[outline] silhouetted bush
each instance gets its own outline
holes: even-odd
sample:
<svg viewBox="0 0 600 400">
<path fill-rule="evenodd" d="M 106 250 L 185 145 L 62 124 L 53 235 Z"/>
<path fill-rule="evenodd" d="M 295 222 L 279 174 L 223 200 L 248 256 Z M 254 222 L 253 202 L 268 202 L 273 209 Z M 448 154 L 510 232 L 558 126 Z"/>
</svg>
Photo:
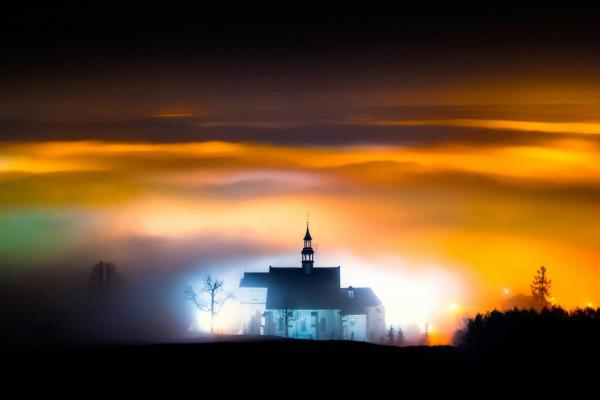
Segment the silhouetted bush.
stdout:
<svg viewBox="0 0 600 400">
<path fill-rule="evenodd" d="M 505 361 L 539 360 L 550 361 L 557 358 L 575 358 L 590 357 L 598 353 L 600 336 L 600 309 L 577 309 L 573 311 L 567 311 L 559 307 L 545 308 L 540 312 L 533 310 L 514 310 L 502 312 L 496 310 L 485 314 L 479 314 L 465 321 L 465 327 L 455 334 L 455 344 L 465 352 L 470 358 L 492 358 Z"/>
</svg>

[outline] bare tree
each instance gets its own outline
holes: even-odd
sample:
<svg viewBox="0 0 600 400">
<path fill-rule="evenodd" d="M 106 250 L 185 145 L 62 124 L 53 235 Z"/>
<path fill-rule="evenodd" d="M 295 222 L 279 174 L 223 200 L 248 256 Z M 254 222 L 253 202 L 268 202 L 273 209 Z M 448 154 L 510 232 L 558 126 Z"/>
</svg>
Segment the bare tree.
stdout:
<svg viewBox="0 0 600 400">
<path fill-rule="evenodd" d="M 541 307 L 545 307 L 549 304 L 548 299 L 551 295 L 550 292 L 552 281 L 548 279 L 546 273 L 547 271 L 545 266 L 541 266 L 537 271 L 532 282 L 530 287 L 532 295 L 534 299 Z"/>
<path fill-rule="evenodd" d="M 117 281 L 117 272 L 115 264 L 111 262 L 99 261 L 92 268 L 90 274 L 89 282 L 90 286 L 93 290 L 104 291 L 115 288 Z"/>
<path fill-rule="evenodd" d="M 220 312 L 225 303 L 233 297 L 231 294 L 227 295 L 223 295 L 223 288 L 224 282 L 217 279 L 213 279 L 209 274 L 203 279 L 201 291 L 199 292 L 207 294 L 208 299 L 206 302 L 201 294 L 200 296 L 190 285 L 185 289 L 184 294 L 186 299 L 194 303 L 199 310 L 210 313 L 211 319 L 211 333 L 214 333 L 214 322 L 215 318 Z"/>
<path fill-rule="evenodd" d="M 283 320 L 284 325 L 285 337 L 289 337 L 289 329 L 292 322 L 297 320 L 298 316 L 296 311 L 290 309 L 288 300 L 284 302 L 284 308 L 279 310 L 278 311 L 279 318 Z"/>
</svg>

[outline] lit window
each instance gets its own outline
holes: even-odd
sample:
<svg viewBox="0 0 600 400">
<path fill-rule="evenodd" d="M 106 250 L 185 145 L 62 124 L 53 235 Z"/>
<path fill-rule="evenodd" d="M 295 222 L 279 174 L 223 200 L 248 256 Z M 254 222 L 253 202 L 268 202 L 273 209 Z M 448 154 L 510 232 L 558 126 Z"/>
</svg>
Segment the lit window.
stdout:
<svg viewBox="0 0 600 400">
<path fill-rule="evenodd" d="M 307 330 L 306 318 L 305 320 L 304 316 L 301 320 L 301 331 L 304 332 Z"/>
<path fill-rule="evenodd" d="M 311 327 L 316 327 L 317 325 L 318 317 L 318 313 L 316 312 L 311 312 Z"/>
<path fill-rule="evenodd" d="M 351 289 L 349 290 L 348 291 L 348 297 L 350 298 L 354 298 L 354 291 L 355 290 Z"/>
<path fill-rule="evenodd" d="M 351 326 L 355 326 L 355 319 L 353 318 L 350 319 L 350 324 Z"/>
</svg>

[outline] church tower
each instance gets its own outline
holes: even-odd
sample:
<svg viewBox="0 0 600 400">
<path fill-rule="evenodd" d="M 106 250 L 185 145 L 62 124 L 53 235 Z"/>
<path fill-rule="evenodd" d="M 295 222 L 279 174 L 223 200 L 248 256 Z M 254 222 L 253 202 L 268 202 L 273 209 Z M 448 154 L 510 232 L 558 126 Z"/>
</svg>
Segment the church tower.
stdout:
<svg viewBox="0 0 600 400">
<path fill-rule="evenodd" d="M 304 242 L 304 246 L 301 253 L 302 255 L 302 266 L 304 273 L 309 274 L 313 271 L 314 257 L 314 251 L 312 247 L 312 238 L 309 231 L 308 221 L 305 235 L 303 240 Z"/>
</svg>

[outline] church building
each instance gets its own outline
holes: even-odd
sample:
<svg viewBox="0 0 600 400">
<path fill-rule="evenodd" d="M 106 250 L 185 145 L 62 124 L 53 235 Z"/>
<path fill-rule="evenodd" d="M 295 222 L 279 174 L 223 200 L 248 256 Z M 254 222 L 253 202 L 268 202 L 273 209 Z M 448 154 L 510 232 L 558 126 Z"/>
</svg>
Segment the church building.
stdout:
<svg viewBox="0 0 600 400">
<path fill-rule="evenodd" d="M 381 341 L 385 335 L 385 310 L 381 302 L 370 287 L 355 288 L 351 286 L 346 288 L 340 286 L 340 267 L 315 267 L 311 233 L 307 224 L 303 248 L 301 252 L 301 267 L 279 268 L 269 266 L 268 272 L 246 272 L 240 283 L 241 303 L 246 308 L 247 314 L 253 316 L 253 322 L 248 323 L 255 328 L 247 330 L 248 333 L 304 339 L 325 340 L 350 340 L 376 342 Z"/>
</svg>

